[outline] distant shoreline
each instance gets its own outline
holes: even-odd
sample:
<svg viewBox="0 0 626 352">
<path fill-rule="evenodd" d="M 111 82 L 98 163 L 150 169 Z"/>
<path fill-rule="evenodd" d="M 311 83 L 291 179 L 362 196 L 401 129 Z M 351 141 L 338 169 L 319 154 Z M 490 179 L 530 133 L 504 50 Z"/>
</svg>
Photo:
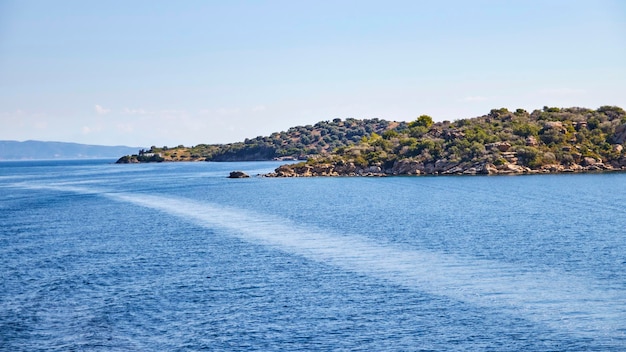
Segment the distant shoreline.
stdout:
<svg viewBox="0 0 626 352">
<path fill-rule="evenodd" d="M 120 154 L 124 154 L 138 150 L 139 148 L 123 146 L 113 146 L 91 145 L 67 142 L 57 142 L 29 140 L 24 142 L 9 140 L 0 140 L 0 160 L 4 161 L 15 160 L 71 160 L 76 159 L 80 160 L 85 159 L 118 159 Z"/>
</svg>

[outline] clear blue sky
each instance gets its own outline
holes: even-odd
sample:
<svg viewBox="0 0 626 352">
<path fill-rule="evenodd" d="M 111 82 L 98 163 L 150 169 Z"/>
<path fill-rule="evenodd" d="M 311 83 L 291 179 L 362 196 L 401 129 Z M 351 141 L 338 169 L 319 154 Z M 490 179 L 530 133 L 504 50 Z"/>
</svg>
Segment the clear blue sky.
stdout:
<svg viewBox="0 0 626 352">
<path fill-rule="evenodd" d="M 523 108 L 531 110 L 547 106 L 580 106 L 596 108 L 602 105 L 616 105 L 626 108 L 626 1 L 576 0 L 298 1 L 0 1 L 0 139 L 20 140 L 35 139 L 110 145 L 151 146 L 232 142 L 333 118 L 378 118 L 409 121 L 424 113 L 439 121 L 485 115 L 492 108 Z"/>
</svg>

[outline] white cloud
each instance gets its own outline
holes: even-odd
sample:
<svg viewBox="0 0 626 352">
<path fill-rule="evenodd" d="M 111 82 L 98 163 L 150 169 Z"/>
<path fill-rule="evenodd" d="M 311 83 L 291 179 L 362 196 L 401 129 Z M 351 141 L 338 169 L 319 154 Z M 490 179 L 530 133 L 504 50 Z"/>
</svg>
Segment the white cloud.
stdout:
<svg viewBox="0 0 626 352">
<path fill-rule="evenodd" d="M 100 115 L 104 115 L 110 112 L 112 110 L 104 108 L 100 105 L 96 104 L 95 107 L 95 109 L 96 113 Z"/>
<path fill-rule="evenodd" d="M 259 112 L 264 111 L 268 108 L 264 105 L 260 105 L 256 106 L 252 108 L 252 112 Z"/>
<path fill-rule="evenodd" d="M 137 109 L 131 109 L 127 107 L 125 107 L 122 111 L 122 113 L 126 114 L 137 115 L 144 115 L 149 113 L 144 109 L 141 108 Z"/>
</svg>

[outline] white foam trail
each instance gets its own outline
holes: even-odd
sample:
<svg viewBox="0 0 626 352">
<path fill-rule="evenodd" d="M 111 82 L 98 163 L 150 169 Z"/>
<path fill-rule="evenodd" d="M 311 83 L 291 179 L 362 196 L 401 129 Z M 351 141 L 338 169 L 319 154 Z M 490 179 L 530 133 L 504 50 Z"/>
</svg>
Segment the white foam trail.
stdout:
<svg viewBox="0 0 626 352">
<path fill-rule="evenodd" d="M 588 283 L 563 273 L 528 270 L 493 261 L 475 259 L 404 248 L 394 244 L 378 242 L 362 236 L 331 234 L 306 228 L 277 217 L 257 214 L 194 201 L 148 195 L 126 194 L 115 194 L 110 197 L 153 209 L 157 209 L 195 222 L 203 226 L 221 228 L 242 239 L 276 247 L 284 251 L 301 255 L 310 259 L 334 265 L 343 269 L 368 275 L 408 287 L 488 307 L 494 307 L 538 321 L 546 323 L 552 327 L 580 333 L 624 334 L 623 330 L 626 326 L 626 293 L 622 291 L 608 291 L 590 287 Z"/>
<path fill-rule="evenodd" d="M 101 195 L 117 200 L 157 210 L 192 221 L 202 226 L 221 229 L 232 235 L 247 241 L 275 247 L 283 251 L 303 256 L 312 260 L 334 265 L 342 269 L 371 276 L 413 289 L 499 310 L 509 314 L 514 314 L 559 330 L 582 335 L 601 336 L 620 339 L 626 338 L 626 290 L 609 289 L 589 280 L 582 280 L 566 273 L 545 271 L 492 261 L 402 247 L 396 244 L 374 240 L 363 236 L 334 234 L 301 226 L 279 217 L 185 199 L 152 195 L 125 193 L 106 193 L 81 187 L 55 186 L 43 186 L 50 189 Z"/>
</svg>

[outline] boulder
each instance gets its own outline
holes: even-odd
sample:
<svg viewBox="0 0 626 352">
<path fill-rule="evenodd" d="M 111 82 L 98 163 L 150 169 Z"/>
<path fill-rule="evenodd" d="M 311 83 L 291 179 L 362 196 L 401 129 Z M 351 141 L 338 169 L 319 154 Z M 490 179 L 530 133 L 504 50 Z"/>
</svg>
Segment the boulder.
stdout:
<svg viewBox="0 0 626 352">
<path fill-rule="evenodd" d="M 228 177 L 229 178 L 246 178 L 250 177 L 249 175 L 242 171 L 232 171 Z"/>
<path fill-rule="evenodd" d="M 618 126 L 615 131 L 615 132 L 611 138 L 612 142 L 615 144 L 624 144 L 626 141 L 626 123 L 622 125 Z"/>
<path fill-rule="evenodd" d="M 465 175 L 476 175 L 477 171 L 477 168 L 475 167 L 471 167 L 462 172 Z"/>
<path fill-rule="evenodd" d="M 283 165 L 275 169 L 275 173 L 271 173 L 265 176 L 274 177 L 293 177 L 297 176 L 295 172 L 291 167 L 290 165 Z"/>
<path fill-rule="evenodd" d="M 454 129 L 446 129 L 442 131 L 441 137 L 442 137 L 447 141 L 459 138 L 463 138 L 465 135 L 464 133 Z"/>
<path fill-rule="evenodd" d="M 487 163 L 483 165 L 481 170 L 480 173 L 482 174 L 491 175 L 498 174 L 498 170 L 496 166 L 490 163 Z"/>
<path fill-rule="evenodd" d="M 319 164 L 317 165 L 316 165 L 312 168 L 311 173 L 315 176 L 331 176 L 335 173 L 334 168 L 332 164 Z"/>
<path fill-rule="evenodd" d="M 526 139 L 526 145 L 529 146 L 537 146 L 538 144 L 538 143 L 537 139 L 533 136 L 528 136 Z"/>
<path fill-rule="evenodd" d="M 457 166 L 460 163 L 456 162 L 452 162 L 445 159 L 440 159 L 435 162 L 434 169 L 434 171 L 438 173 L 442 173 Z"/>
<path fill-rule="evenodd" d="M 335 170 L 338 174 L 346 176 L 350 175 L 355 173 L 357 169 L 354 163 L 348 163 L 341 165 L 337 165 L 335 166 Z"/>
<path fill-rule="evenodd" d="M 549 164 L 541 166 L 543 167 L 540 168 L 545 171 L 554 173 L 557 172 L 563 172 L 566 170 L 565 166 L 564 166 L 560 164 Z"/>
<path fill-rule="evenodd" d="M 582 154 L 578 152 L 573 152 L 575 153 L 571 153 L 571 154 L 573 158 L 576 163 L 580 163 L 582 160 Z"/>
<path fill-rule="evenodd" d="M 581 165 L 577 164 L 571 164 L 573 165 L 569 165 L 567 169 L 564 170 L 564 172 L 579 172 L 584 170 L 584 169 Z"/>
<path fill-rule="evenodd" d="M 442 174 L 447 175 L 462 175 L 465 170 L 465 168 L 469 165 L 463 164 L 459 164 L 455 166 L 444 171 Z"/>
<path fill-rule="evenodd" d="M 424 172 L 426 174 L 434 174 L 435 172 L 435 167 L 433 163 L 428 163 L 424 165 L 423 173 Z"/>
<path fill-rule="evenodd" d="M 524 173 L 529 171 L 531 169 L 526 168 L 526 167 L 510 163 L 505 163 L 507 164 L 504 164 L 502 169 L 506 172 L 504 173 Z"/>
<path fill-rule="evenodd" d="M 507 142 L 495 142 L 493 143 L 489 143 L 484 145 L 487 150 L 494 151 L 496 150 L 502 152 L 506 152 L 511 148 L 511 144 Z"/>
<path fill-rule="evenodd" d="M 595 165 L 590 165 L 585 168 L 588 171 L 599 171 L 603 170 L 603 167 L 602 169 L 601 164 L 593 164 Z"/>
<path fill-rule="evenodd" d="M 505 152 L 501 153 L 501 155 L 506 161 L 510 163 L 514 163 L 514 164 L 518 162 L 517 153 L 518 152 Z"/>
<path fill-rule="evenodd" d="M 382 170 L 380 166 L 371 166 L 364 170 L 368 173 L 373 173 L 373 174 L 377 173 L 381 173 L 382 171 Z"/>
<path fill-rule="evenodd" d="M 556 130 L 563 133 L 567 132 L 567 129 L 562 125 L 564 124 L 560 121 L 545 121 L 543 125 L 542 131 L 552 130 Z"/>
<path fill-rule="evenodd" d="M 580 121 L 578 122 L 577 122 L 575 127 L 576 131 L 580 131 L 583 128 L 587 129 L 587 122 L 585 121 Z"/>
<path fill-rule="evenodd" d="M 302 166 L 296 167 L 293 171 L 293 176 L 296 177 L 302 176 L 304 177 L 308 177 L 313 176 L 313 167 L 309 165 L 304 165 Z"/>
<path fill-rule="evenodd" d="M 421 174 L 424 169 L 424 164 L 415 160 L 407 159 L 403 159 L 394 163 L 392 170 L 392 174 L 401 175 L 417 175 Z"/>
<path fill-rule="evenodd" d="M 582 166 L 589 166 L 597 164 L 599 162 L 595 159 L 590 157 L 584 157 L 582 161 Z"/>
</svg>

